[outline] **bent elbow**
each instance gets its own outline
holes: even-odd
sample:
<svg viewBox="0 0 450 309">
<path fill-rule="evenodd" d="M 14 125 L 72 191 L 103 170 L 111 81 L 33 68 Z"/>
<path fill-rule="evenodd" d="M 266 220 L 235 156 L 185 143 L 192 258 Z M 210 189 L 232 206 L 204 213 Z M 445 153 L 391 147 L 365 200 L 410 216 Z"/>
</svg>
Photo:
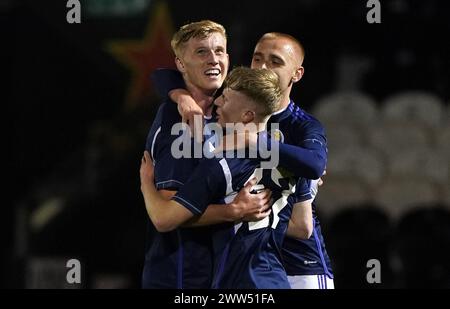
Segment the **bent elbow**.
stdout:
<svg viewBox="0 0 450 309">
<path fill-rule="evenodd" d="M 322 176 L 323 172 L 324 171 L 321 171 L 320 167 L 317 166 L 312 169 L 311 169 L 310 173 L 309 178 L 314 180 L 318 179 Z"/>
<path fill-rule="evenodd" d="M 299 231 L 297 235 L 297 238 L 303 240 L 308 240 L 311 236 L 312 233 L 309 233 L 305 230 L 301 230 L 303 231 Z"/>
<path fill-rule="evenodd" d="M 305 239 L 309 239 L 312 236 L 313 230 L 312 226 L 305 229 Z"/>
<path fill-rule="evenodd" d="M 326 162 L 327 161 L 318 159 L 316 162 L 316 163 L 311 170 L 311 179 L 318 179 L 323 176 L 326 166 Z"/>
<path fill-rule="evenodd" d="M 307 240 L 308 239 L 312 236 L 313 230 L 313 228 L 311 224 L 304 224 L 302 228 L 298 230 L 298 238 L 303 240 Z"/>
<path fill-rule="evenodd" d="M 154 225 L 156 230 L 161 233 L 165 233 L 173 231 L 176 227 L 176 226 L 165 220 L 152 220 L 153 224 Z"/>
</svg>

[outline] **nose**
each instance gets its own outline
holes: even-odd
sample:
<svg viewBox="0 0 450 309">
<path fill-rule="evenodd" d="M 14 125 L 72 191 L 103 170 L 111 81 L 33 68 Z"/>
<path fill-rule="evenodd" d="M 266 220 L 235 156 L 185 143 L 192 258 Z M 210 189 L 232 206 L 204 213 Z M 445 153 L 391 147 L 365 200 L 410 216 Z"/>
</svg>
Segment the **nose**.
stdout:
<svg viewBox="0 0 450 309">
<path fill-rule="evenodd" d="M 261 62 L 252 62 L 252 68 L 259 69 L 267 69 L 267 66 L 265 62 L 259 61 Z"/>
<path fill-rule="evenodd" d="M 209 54 L 208 60 L 208 64 L 211 64 L 215 65 L 219 63 L 218 58 L 218 57 L 212 50 Z"/>
</svg>

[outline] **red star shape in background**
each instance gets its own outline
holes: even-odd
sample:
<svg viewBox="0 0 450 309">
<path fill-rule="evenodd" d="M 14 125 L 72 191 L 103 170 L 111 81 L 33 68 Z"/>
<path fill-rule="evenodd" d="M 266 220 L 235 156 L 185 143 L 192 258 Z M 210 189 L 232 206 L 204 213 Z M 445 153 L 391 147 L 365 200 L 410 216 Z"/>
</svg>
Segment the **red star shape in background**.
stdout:
<svg viewBox="0 0 450 309">
<path fill-rule="evenodd" d="M 152 93 L 151 84 L 149 77 L 153 70 L 163 67 L 168 68 L 175 68 L 173 52 L 171 48 L 170 43 L 174 31 L 167 4 L 164 2 L 159 2 L 154 8 L 153 13 L 147 26 L 146 33 L 142 40 L 128 40 L 114 41 L 108 44 L 108 49 L 115 57 L 120 62 L 129 68 L 132 72 L 132 82 L 130 83 L 126 101 L 126 107 L 132 108 L 145 101 Z"/>
</svg>

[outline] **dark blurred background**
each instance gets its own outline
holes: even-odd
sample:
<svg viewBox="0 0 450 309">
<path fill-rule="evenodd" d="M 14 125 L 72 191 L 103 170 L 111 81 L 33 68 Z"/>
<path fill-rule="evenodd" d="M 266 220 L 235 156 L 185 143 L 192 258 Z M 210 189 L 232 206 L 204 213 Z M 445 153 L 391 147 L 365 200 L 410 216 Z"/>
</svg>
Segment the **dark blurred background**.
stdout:
<svg viewBox="0 0 450 309">
<path fill-rule="evenodd" d="M 255 1 L 81 0 L 81 24 L 67 24 L 66 1 L 4 1 L 0 5 L 2 28 L 7 32 L 2 60 L 6 75 L 7 107 L 8 145 L 6 202 L 1 209 L 3 236 L 0 270 L 2 288 L 70 287 L 65 280 L 67 260 L 74 258 L 81 260 L 83 272 L 82 288 L 139 288 L 144 252 L 146 214 L 139 188 L 139 167 L 146 136 L 159 102 L 148 77 L 153 68 L 174 66 L 169 42 L 174 30 L 187 22 L 208 19 L 224 24 L 229 36 L 229 51 L 232 65 L 249 65 L 254 46 L 263 33 L 271 31 L 286 32 L 300 39 L 306 50 L 304 78 L 294 87 L 293 100 L 321 120 L 328 132 L 329 154 L 328 174 L 318 196 L 318 208 L 329 253 L 333 262 L 336 288 L 450 288 L 450 24 L 449 1 L 381 0 L 381 24 L 368 24 L 366 1 L 282 0 L 267 2 Z M 368 259 L 378 259 L 381 263 L 381 284 L 369 284 L 366 280 Z"/>
</svg>

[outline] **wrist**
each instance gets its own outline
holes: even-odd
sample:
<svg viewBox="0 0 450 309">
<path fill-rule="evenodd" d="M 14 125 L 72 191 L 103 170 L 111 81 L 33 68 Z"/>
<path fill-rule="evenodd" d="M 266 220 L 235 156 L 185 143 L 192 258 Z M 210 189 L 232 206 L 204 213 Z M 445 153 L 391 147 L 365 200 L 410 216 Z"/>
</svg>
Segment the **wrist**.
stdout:
<svg viewBox="0 0 450 309">
<path fill-rule="evenodd" d="M 174 89 L 169 92 L 169 94 L 170 98 L 175 102 L 179 104 L 185 104 L 189 102 L 188 99 L 191 98 L 190 94 L 184 89 Z"/>
<path fill-rule="evenodd" d="M 242 219 L 243 215 L 240 213 L 238 204 L 234 202 L 232 202 L 227 205 L 227 216 L 225 219 L 230 222 L 238 221 Z"/>
<path fill-rule="evenodd" d="M 153 181 L 147 180 L 141 182 L 141 190 L 147 192 L 151 191 L 153 186 L 154 186 Z"/>
<path fill-rule="evenodd" d="M 168 94 L 170 99 L 175 102 L 178 103 L 179 96 L 179 92 L 178 89 L 172 89 Z"/>
</svg>

